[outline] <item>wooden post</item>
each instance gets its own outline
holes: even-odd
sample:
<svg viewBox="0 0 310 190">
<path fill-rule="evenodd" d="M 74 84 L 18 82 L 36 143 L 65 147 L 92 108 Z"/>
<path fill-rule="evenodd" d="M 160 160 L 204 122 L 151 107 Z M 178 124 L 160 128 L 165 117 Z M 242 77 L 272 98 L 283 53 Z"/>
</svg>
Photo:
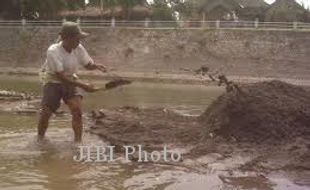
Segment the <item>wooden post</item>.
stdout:
<svg viewBox="0 0 310 190">
<path fill-rule="evenodd" d="M 146 28 L 150 27 L 149 26 L 150 19 L 149 18 L 145 18 L 144 27 Z"/>
<path fill-rule="evenodd" d="M 220 20 L 217 20 L 216 23 L 216 29 L 219 29 L 220 27 Z"/>
<path fill-rule="evenodd" d="M 62 24 L 64 24 L 66 22 L 66 18 L 64 17 L 62 20 Z"/>
<path fill-rule="evenodd" d="M 111 27 L 115 27 L 115 19 L 116 18 L 112 17 L 111 22 Z"/>
<path fill-rule="evenodd" d="M 298 23 L 299 22 L 295 21 L 293 23 L 293 29 L 296 30 L 298 29 Z"/>
<path fill-rule="evenodd" d="M 24 18 L 22 18 L 21 22 L 23 30 L 25 29 L 26 23 L 26 19 Z"/>
<path fill-rule="evenodd" d="M 258 29 L 259 25 L 259 20 L 260 19 L 256 18 L 254 24 L 255 29 Z"/>
<path fill-rule="evenodd" d="M 206 14 L 207 13 L 203 12 L 202 17 L 202 28 L 205 28 L 205 26 Z"/>
</svg>

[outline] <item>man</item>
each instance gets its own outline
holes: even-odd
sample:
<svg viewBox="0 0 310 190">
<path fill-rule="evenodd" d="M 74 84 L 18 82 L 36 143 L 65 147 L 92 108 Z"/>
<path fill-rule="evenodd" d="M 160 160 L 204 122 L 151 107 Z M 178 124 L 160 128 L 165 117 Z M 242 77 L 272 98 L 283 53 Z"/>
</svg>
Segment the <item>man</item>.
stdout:
<svg viewBox="0 0 310 190">
<path fill-rule="evenodd" d="M 72 115 L 72 125 L 74 133 L 74 142 L 81 142 L 82 138 L 82 116 L 81 105 L 82 95 L 79 89 L 82 89 L 87 92 L 94 92 L 99 89 L 90 84 L 84 83 L 76 79 L 76 73 L 80 65 L 89 70 L 93 70 L 97 69 L 105 72 L 105 66 L 95 64 L 84 48 L 80 43 L 81 39 L 85 38 L 89 34 L 82 32 L 78 24 L 73 22 L 65 22 L 59 34 L 60 36 L 60 42 L 53 44 L 48 48 L 46 61 L 44 65 L 44 78 L 43 95 L 38 126 L 38 141 L 42 140 L 48 127 L 48 122 L 53 112 L 54 112 L 59 108 L 61 99 L 66 103 Z"/>
</svg>

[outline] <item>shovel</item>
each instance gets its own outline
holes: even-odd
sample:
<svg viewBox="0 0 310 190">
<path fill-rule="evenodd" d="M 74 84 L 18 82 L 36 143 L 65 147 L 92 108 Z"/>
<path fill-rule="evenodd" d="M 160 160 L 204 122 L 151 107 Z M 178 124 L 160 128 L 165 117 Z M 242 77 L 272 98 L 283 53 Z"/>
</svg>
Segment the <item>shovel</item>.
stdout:
<svg viewBox="0 0 310 190">
<path fill-rule="evenodd" d="M 100 90 L 108 90 L 116 88 L 121 86 L 128 85 L 132 83 L 131 81 L 124 79 L 120 78 L 118 79 L 114 79 L 105 84 L 105 86 L 101 88 L 97 89 Z"/>
<path fill-rule="evenodd" d="M 132 83 L 133 82 L 125 79 L 120 78 L 122 77 L 117 76 L 117 78 L 112 80 L 105 84 L 105 86 L 103 87 L 98 88 L 98 92 L 100 90 L 108 90 L 116 88 L 120 86 L 128 85 Z M 103 73 L 107 73 L 108 71 L 107 69 L 103 69 L 99 68 L 97 69 Z"/>
</svg>

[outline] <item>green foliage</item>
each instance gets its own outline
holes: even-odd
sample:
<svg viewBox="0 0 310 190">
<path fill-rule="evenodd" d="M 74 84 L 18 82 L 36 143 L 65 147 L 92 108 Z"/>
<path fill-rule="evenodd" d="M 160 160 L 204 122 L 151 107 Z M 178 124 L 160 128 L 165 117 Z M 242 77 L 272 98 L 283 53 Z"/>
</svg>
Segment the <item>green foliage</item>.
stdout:
<svg viewBox="0 0 310 190">
<path fill-rule="evenodd" d="M 84 7 L 85 3 L 84 0 L 65 0 L 65 3 L 66 7 L 64 8 L 71 10 L 75 10 L 79 8 Z"/>
<path fill-rule="evenodd" d="M 19 19 L 22 17 L 24 17 L 28 19 L 52 19 L 56 17 L 58 12 L 64 9 L 66 9 L 73 10 L 84 6 L 84 0 L 1 0 L 0 3 L 0 15 L 3 15 L 4 18 L 15 19 Z"/>
<path fill-rule="evenodd" d="M 33 19 L 39 17 L 40 19 L 49 18 L 54 18 L 58 12 L 59 11 L 65 8 L 66 4 L 67 3 L 63 0 L 21 0 L 22 13 L 23 17 L 30 18 L 28 19 Z"/>
<path fill-rule="evenodd" d="M 198 1 L 196 0 L 186 0 L 188 1 L 180 0 L 167 0 L 167 1 L 171 6 L 172 11 L 174 12 L 178 12 L 179 14 L 180 19 L 186 18 L 190 18 L 194 15 L 196 10 L 194 8 L 195 1 Z"/>
<path fill-rule="evenodd" d="M 101 5 L 109 7 L 118 5 L 118 2 L 120 1 L 116 0 L 90 0 L 89 3 L 89 5 L 96 6 L 101 6 Z"/>
<path fill-rule="evenodd" d="M 221 17 L 220 10 L 217 9 L 219 4 L 224 7 L 223 14 L 232 11 L 236 12 L 239 18 L 243 20 L 253 20 L 257 18 L 262 21 L 271 21 L 290 22 L 295 21 L 310 22 L 310 12 L 305 7 L 300 5 L 293 0 L 278 0 L 271 6 L 236 8 L 236 2 L 242 2 L 239 0 L 154 0 L 152 4 L 150 4 L 151 10 L 151 20 L 175 20 L 177 14 L 179 19 L 202 19 L 202 13 L 206 13 L 207 19 L 211 19 L 213 13 L 215 17 Z M 62 10 L 76 10 L 84 7 L 84 0 L 0 0 L 0 18 L 15 19 L 19 19 L 22 17 L 29 19 L 54 19 L 58 18 L 58 13 Z M 116 8 L 121 8 L 122 12 L 118 12 L 118 18 L 130 20 L 133 15 L 134 18 L 133 9 L 136 5 L 146 5 L 148 4 L 146 0 L 90 0 L 90 5 L 99 7 L 103 10 L 110 10 L 111 17 L 116 16 L 115 13 Z"/>
<path fill-rule="evenodd" d="M 124 19 L 130 19 L 132 11 L 132 8 L 136 5 L 143 3 L 143 0 L 90 0 L 90 5 L 99 7 L 105 10 L 107 9 L 110 10 L 112 15 L 110 16 L 114 16 L 114 11 L 116 7 L 121 7 L 122 9 L 122 13 L 121 17 Z"/>
<path fill-rule="evenodd" d="M 168 6 L 166 2 L 159 0 L 154 0 L 154 4 L 152 4 L 152 12 L 151 19 L 154 20 L 175 20 L 175 17 L 173 15 L 173 9 Z"/>
<path fill-rule="evenodd" d="M 131 16 L 132 9 L 135 5 L 139 4 L 140 1 L 138 0 L 118 0 L 118 4 L 122 7 L 123 13 L 123 19 L 127 19 L 129 20 Z"/>
<path fill-rule="evenodd" d="M 264 21 L 265 17 L 266 8 L 265 7 L 261 7 L 259 8 L 245 8 L 239 9 L 236 11 L 238 16 L 240 20 L 247 20 L 254 21 L 255 19 L 259 19 L 259 21 Z"/>
<path fill-rule="evenodd" d="M 173 11 L 179 12 L 181 20 L 182 19 L 201 19 L 202 17 L 202 13 L 206 13 L 210 17 L 216 17 L 219 15 L 225 14 L 226 12 L 230 12 L 234 10 L 237 6 L 239 4 L 232 0 L 167 0 L 172 6 Z M 217 11 L 223 11 L 216 5 L 221 4 L 224 8 L 225 6 L 224 13 L 216 12 Z M 212 13 L 207 11 L 209 11 L 209 9 L 214 11 Z M 216 14 L 217 15 L 212 15 L 212 14 Z"/>
<path fill-rule="evenodd" d="M 58 12 L 65 9 L 68 10 L 74 10 L 80 8 L 84 6 L 84 0 L 19 0 L 21 5 L 22 12 L 22 16 L 29 19 L 52 19 L 57 17 Z"/>
</svg>

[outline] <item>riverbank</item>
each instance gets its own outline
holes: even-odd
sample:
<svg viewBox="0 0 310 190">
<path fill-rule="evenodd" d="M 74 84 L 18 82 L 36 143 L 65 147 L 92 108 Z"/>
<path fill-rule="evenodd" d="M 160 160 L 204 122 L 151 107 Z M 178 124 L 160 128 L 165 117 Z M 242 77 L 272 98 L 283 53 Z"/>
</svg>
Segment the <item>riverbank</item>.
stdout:
<svg viewBox="0 0 310 190">
<path fill-rule="evenodd" d="M 244 76 L 275 78 L 298 78 L 310 80 L 309 75 L 309 32 L 290 31 L 230 30 L 146 30 L 142 29 L 132 30 L 117 28 L 85 28 L 91 35 L 82 42 L 95 62 L 104 64 L 111 68 L 115 68 L 123 72 L 158 72 L 163 73 L 167 72 L 178 73 L 180 68 L 196 69 L 203 65 L 207 65 L 212 71 L 217 69 L 229 76 Z M 1 67 L 35 67 L 39 68 L 45 60 L 47 48 L 56 40 L 58 32 L 58 28 L 39 28 L 34 27 L 23 30 L 16 28 L 2 28 L 0 38 L 0 63 Z"/>
</svg>

